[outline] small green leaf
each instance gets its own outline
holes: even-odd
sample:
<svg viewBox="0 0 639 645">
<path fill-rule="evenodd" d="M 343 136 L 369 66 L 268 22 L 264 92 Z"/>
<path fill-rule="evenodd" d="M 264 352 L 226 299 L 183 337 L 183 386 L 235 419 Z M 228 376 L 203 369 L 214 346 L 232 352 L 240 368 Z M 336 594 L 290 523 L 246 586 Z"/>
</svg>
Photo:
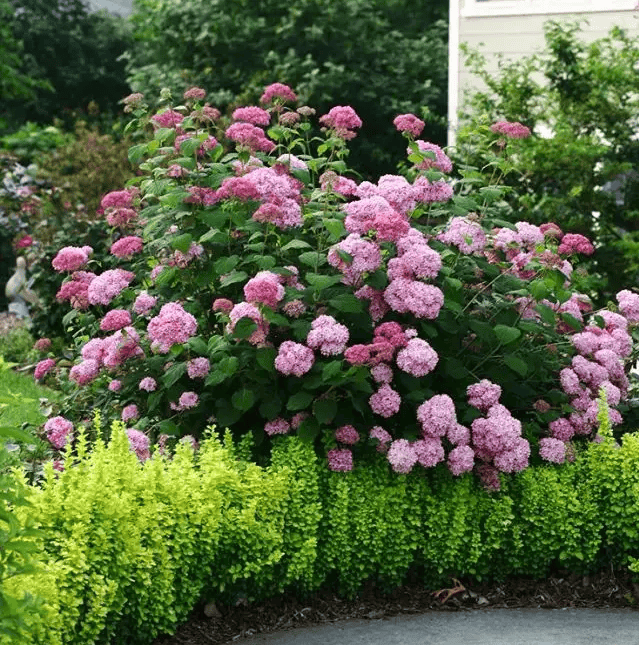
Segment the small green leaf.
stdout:
<svg viewBox="0 0 639 645">
<path fill-rule="evenodd" d="M 186 372 L 186 363 L 180 362 L 181 363 L 176 363 L 169 368 L 162 377 L 162 381 L 165 387 L 170 387 L 176 383 Z"/>
<path fill-rule="evenodd" d="M 516 356 L 512 355 L 506 355 L 503 360 L 506 365 L 520 376 L 525 377 L 528 371 L 528 366 L 526 362 L 520 358 Z"/>
<path fill-rule="evenodd" d="M 329 300 L 329 304 L 338 311 L 350 313 L 362 313 L 364 310 L 363 302 L 351 294 L 343 293 Z"/>
<path fill-rule="evenodd" d="M 214 264 L 214 268 L 217 274 L 221 275 L 230 273 L 238 264 L 240 260 L 240 257 L 236 255 L 234 255 L 227 257 L 223 257 L 217 260 Z"/>
<path fill-rule="evenodd" d="M 322 378 L 324 381 L 328 381 L 336 376 L 341 372 L 342 362 L 338 360 L 327 363 L 324 367 L 322 373 Z"/>
<path fill-rule="evenodd" d="M 543 304 L 539 304 L 535 306 L 535 311 L 537 311 L 542 319 L 545 323 L 553 326 L 556 320 L 556 315 L 553 309 Z"/>
<path fill-rule="evenodd" d="M 289 398 L 287 405 L 287 409 L 292 411 L 299 410 L 303 410 L 309 407 L 312 402 L 314 398 L 314 395 L 308 392 L 301 391 L 295 394 Z"/>
<path fill-rule="evenodd" d="M 248 274 L 243 271 L 233 271 L 220 279 L 220 286 L 225 287 L 245 280 L 248 278 Z"/>
<path fill-rule="evenodd" d="M 275 358 L 277 354 L 277 350 L 274 348 L 268 347 L 257 349 L 256 356 L 256 360 L 259 365 L 264 369 L 272 373 L 275 370 L 274 363 Z"/>
<path fill-rule="evenodd" d="M 342 221 L 338 219 L 325 219 L 321 222 L 325 228 L 334 238 L 338 239 L 342 237 L 345 233 L 345 229 L 344 225 Z"/>
<path fill-rule="evenodd" d="M 278 416 L 281 410 L 282 402 L 278 397 L 270 397 L 259 406 L 259 412 L 261 416 L 269 420 L 272 420 Z"/>
<path fill-rule="evenodd" d="M 333 420 L 337 413 L 337 402 L 333 399 L 320 399 L 315 401 L 313 408 L 313 414 L 320 424 L 327 425 Z"/>
<path fill-rule="evenodd" d="M 310 249 L 312 248 L 311 244 L 302 240 L 297 239 L 293 239 L 284 246 L 280 250 L 285 251 L 297 249 Z"/>
<path fill-rule="evenodd" d="M 320 426 L 316 418 L 311 416 L 305 419 L 300 425 L 296 434 L 300 437 L 300 439 L 311 444 L 319 434 L 320 430 Z"/>
<path fill-rule="evenodd" d="M 185 253 L 189 250 L 191 243 L 193 239 L 191 235 L 187 233 L 185 233 L 174 238 L 171 242 L 171 247 Z"/>
<path fill-rule="evenodd" d="M 139 163 L 144 157 L 147 151 L 147 144 L 139 144 L 131 147 L 128 152 L 128 158 L 130 163 L 134 165 Z"/>
<path fill-rule="evenodd" d="M 315 251 L 309 251 L 299 255 L 298 258 L 302 263 L 314 268 L 326 264 L 327 260 L 325 254 Z"/>
<path fill-rule="evenodd" d="M 515 341 L 521 336 L 521 332 L 518 328 L 501 325 L 495 325 L 494 330 L 495 334 L 501 344 L 505 345 Z"/>
<path fill-rule="evenodd" d="M 200 337 L 196 336 L 191 338 L 187 341 L 186 346 L 195 352 L 199 354 L 203 355 L 207 354 L 208 350 L 207 342 L 206 342 Z"/>
<path fill-rule="evenodd" d="M 236 324 L 233 331 L 233 336 L 241 339 L 245 339 L 251 336 L 258 328 L 258 326 L 256 322 L 250 318 L 246 317 L 242 317 Z"/>
<path fill-rule="evenodd" d="M 307 273 L 306 278 L 307 282 L 317 291 L 320 291 L 339 283 L 343 276 L 332 276 L 324 275 L 313 273 Z"/>
</svg>

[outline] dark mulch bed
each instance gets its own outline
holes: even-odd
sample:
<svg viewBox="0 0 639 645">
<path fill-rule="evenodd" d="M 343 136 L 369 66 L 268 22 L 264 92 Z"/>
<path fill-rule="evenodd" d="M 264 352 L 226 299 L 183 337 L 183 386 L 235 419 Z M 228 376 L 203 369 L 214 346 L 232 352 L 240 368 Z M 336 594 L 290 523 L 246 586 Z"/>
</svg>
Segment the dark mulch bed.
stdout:
<svg viewBox="0 0 639 645">
<path fill-rule="evenodd" d="M 585 576 L 561 572 L 540 581 L 521 578 L 510 579 L 502 583 L 475 583 L 466 587 L 463 582 L 451 581 L 450 588 L 433 591 L 416 584 L 405 585 L 386 595 L 372 586 L 364 589 L 356 600 L 344 600 L 329 592 L 320 592 L 301 600 L 289 594 L 248 606 L 240 601 L 237 605 L 228 607 L 211 605 L 206 608 L 210 618 L 206 616 L 204 607 L 198 607 L 187 622 L 180 627 L 174 636 L 157 638 L 153 645 L 221 645 L 246 636 L 355 618 L 362 619 L 381 619 L 403 614 L 418 614 L 430 611 L 453 611 L 492 608 L 622 608 L 639 607 L 639 584 L 632 582 L 629 572 L 609 569 L 595 575 Z"/>
</svg>

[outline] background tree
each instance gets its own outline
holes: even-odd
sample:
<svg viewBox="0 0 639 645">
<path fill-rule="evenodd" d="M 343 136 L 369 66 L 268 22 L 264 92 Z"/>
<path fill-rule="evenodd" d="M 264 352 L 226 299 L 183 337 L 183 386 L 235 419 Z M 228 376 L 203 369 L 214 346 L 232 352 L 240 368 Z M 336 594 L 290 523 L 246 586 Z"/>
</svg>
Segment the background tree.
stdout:
<svg viewBox="0 0 639 645">
<path fill-rule="evenodd" d="M 85 109 L 91 101 L 95 102 L 101 111 L 119 111 L 118 101 L 130 91 L 125 81 L 124 62 L 118 59 L 130 42 L 130 31 L 125 19 L 103 12 L 91 13 L 85 0 L 7 0 L 1 0 L 9 9 L 2 27 L 14 40 L 23 43 L 17 72 L 42 83 L 30 96 L 16 95 L 14 100 L 5 101 L 2 115 L 12 130 L 28 120 L 42 123 L 51 121 L 53 117 L 61 117 L 73 110 Z M 53 93 L 43 88 L 46 83 L 54 89 Z"/>
<path fill-rule="evenodd" d="M 514 62 L 501 62 L 499 75 L 493 77 L 486 71 L 484 58 L 479 52 L 467 52 L 468 64 L 487 86 L 487 91 L 476 92 L 467 97 L 465 120 L 469 126 L 461 130 L 458 140 L 457 159 L 481 167 L 489 160 L 479 155 L 478 126 L 490 124 L 498 120 L 519 121 L 537 132 L 550 131 L 548 137 L 534 136 L 521 142 L 516 154 L 508 159 L 511 171 L 504 181 L 515 189 L 510 198 L 517 218 L 535 223 L 554 221 L 566 230 L 584 234 L 594 240 L 596 248 L 590 268 L 594 276 L 592 296 L 603 303 L 621 289 L 637 284 L 639 277 L 639 174 L 635 170 L 639 161 L 639 74 L 639 39 L 630 37 L 621 28 L 613 28 L 608 36 L 588 44 L 581 40 L 579 23 L 564 24 L 551 21 L 545 25 L 546 49 L 542 52 Z M 497 140 L 485 126 L 483 131 Z M 493 174 L 494 165 L 485 169 Z"/>
<path fill-rule="evenodd" d="M 134 90 L 156 96 L 158 87 L 169 86 L 177 99 L 186 87 L 195 84 L 205 88 L 212 103 L 221 108 L 256 101 L 265 85 L 277 81 L 291 85 L 305 101 L 324 111 L 336 104 L 353 106 L 365 124 L 352 150 L 353 165 L 369 175 L 377 175 L 394 170 L 394 159 L 401 155 L 404 144 L 391 125 L 396 114 L 426 109 L 428 125 L 422 137 L 442 144 L 445 138 L 447 67 L 447 2 L 420 0 L 299 0 L 293 3 L 280 0 L 235 0 L 231 1 L 187 0 L 178 3 L 167 0 L 136 0 L 133 17 L 135 46 L 127 53 L 129 81 Z"/>
</svg>

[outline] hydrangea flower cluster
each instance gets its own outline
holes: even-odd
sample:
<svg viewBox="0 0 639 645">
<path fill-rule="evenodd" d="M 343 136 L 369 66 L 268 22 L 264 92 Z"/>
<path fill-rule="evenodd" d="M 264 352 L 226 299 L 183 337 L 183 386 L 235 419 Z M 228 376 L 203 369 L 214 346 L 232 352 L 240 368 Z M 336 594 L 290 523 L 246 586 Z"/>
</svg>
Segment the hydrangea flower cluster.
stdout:
<svg viewBox="0 0 639 645">
<path fill-rule="evenodd" d="M 151 348 L 162 354 L 168 353 L 172 345 L 186 342 L 190 337 L 194 335 L 197 329 L 197 321 L 192 315 L 185 311 L 180 303 L 173 302 L 163 305 L 158 315 L 150 320 L 147 327 L 147 331 L 149 338 L 152 342 Z"/>
<path fill-rule="evenodd" d="M 514 139 L 521 139 L 530 137 L 531 133 L 530 129 L 518 122 L 499 121 L 491 125 L 490 129 L 492 132 Z"/>
<path fill-rule="evenodd" d="M 51 417 L 45 424 L 44 428 L 47 438 L 54 447 L 58 450 L 62 450 L 69 442 L 73 441 L 73 423 L 61 416 Z"/>
</svg>

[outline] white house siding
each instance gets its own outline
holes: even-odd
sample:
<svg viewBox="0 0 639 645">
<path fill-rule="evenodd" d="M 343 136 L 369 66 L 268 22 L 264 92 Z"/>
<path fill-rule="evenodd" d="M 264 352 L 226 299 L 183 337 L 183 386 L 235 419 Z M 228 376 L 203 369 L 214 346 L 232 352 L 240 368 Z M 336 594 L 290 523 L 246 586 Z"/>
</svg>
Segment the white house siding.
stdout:
<svg viewBox="0 0 639 645">
<path fill-rule="evenodd" d="M 502 54 L 505 60 L 516 60 L 543 49 L 545 44 L 543 25 L 547 20 L 572 21 L 583 18 L 588 22 L 582 24 L 582 38 L 586 41 L 592 41 L 607 35 L 613 26 L 623 27 L 631 35 L 639 36 L 639 11 L 628 9 L 609 11 L 598 10 L 566 13 L 571 0 L 555 0 L 554 5 L 558 7 L 555 13 L 531 13 L 542 3 L 537 0 L 489 0 L 485 2 L 477 2 L 473 0 L 451 0 L 449 68 L 451 76 L 449 80 L 449 144 L 454 143 L 457 111 L 462 104 L 464 92 L 469 89 L 485 89 L 485 85 L 464 66 L 464 58 L 459 49 L 459 43 L 467 43 L 471 48 L 480 50 L 487 59 L 487 71 L 498 74 L 498 54 Z M 630 5 L 624 0 L 609 0 L 608 7 L 618 1 L 622 7 Z M 497 15 L 472 15 L 484 11 L 496 11 Z M 499 6 L 504 6 L 503 15 L 499 15 Z"/>
</svg>

